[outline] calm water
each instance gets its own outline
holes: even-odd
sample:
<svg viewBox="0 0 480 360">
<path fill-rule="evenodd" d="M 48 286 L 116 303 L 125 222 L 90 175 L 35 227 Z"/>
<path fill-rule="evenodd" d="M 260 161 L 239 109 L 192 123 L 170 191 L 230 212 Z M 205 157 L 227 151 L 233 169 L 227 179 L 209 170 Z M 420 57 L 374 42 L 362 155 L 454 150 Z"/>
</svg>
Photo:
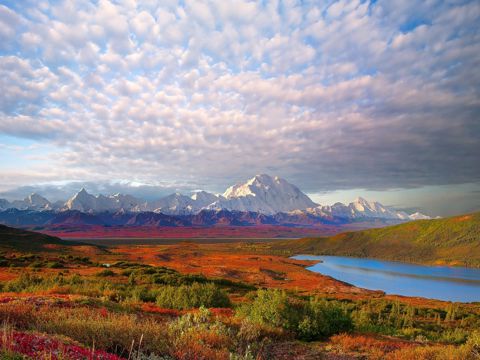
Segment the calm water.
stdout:
<svg viewBox="0 0 480 360">
<path fill-rule="evenodd" d="M 480 301 L 480 269 L 476 269 L 453 267 L 443 267 L 414 265 L 405 263 L 347 257 L 298 255 L 294 259 L 311 260 L 321 260 L 322 262 L 308 268 L 309 270 L 330 276 L 337 279 L 354 285 L 358 287 L 374 290 L 381 290 L 388 294 L 423 297 L 450 301 L 465 302 Z"/>
</svg>

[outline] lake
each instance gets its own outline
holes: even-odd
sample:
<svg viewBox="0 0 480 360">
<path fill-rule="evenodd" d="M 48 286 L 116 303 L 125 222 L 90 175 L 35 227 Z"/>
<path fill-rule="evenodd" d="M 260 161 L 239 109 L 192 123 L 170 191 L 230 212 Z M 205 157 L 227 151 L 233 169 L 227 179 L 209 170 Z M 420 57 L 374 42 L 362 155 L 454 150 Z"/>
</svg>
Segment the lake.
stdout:
<svg viewBox="0 0 480 360">
<path fill-rule="evenodd" d="M 292 258 L 304 260 L 321 260 L 322 262 L 307 268 L 308 270 L 330 276 L 336 279 L 349 283 L 358 287 L 374 290 L 381 290 L 388 294 L 423 297 L 448 301 L 463 302 L 469 302 L 480 301 L 480 269 L 439 266 L 428 266 L 372 259 L 335 256 L 321 256 L 299 255 Z"/>
</svg>

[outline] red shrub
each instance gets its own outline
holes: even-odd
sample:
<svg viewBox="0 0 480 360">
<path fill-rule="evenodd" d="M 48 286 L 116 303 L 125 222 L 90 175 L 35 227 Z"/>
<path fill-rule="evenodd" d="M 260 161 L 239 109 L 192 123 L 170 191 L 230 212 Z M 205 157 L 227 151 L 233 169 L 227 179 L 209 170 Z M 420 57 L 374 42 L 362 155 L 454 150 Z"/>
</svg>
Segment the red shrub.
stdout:
<svg viewBox="0 0 480 360">
<path fill-rule="evenodd" d="M 149 303 L 145 303 L 141 305 L 141 310 L 147 312 L 176 317 L 182 314 L 182 312 L 174 309 L 168 309 L 157 306 L 155 304 Z"/>
<path fill-rule="evenodd" d="M 66 344 L 63 343 L 58 340 L 43 335 L 31 334 L 18 332 L 14 332 L 7 339 L 4 337 L 0 340 L 2 343 L 2 347 L 21 354 L 34 358 L 39 358 L 39 356 L 48 356 L 49 359 L 54 360 L 60 359 L 83 360 L 122 360 L 123 358 L 117 356 L 100 350 L 93 351 L 76 345 Z"/>
</svg>

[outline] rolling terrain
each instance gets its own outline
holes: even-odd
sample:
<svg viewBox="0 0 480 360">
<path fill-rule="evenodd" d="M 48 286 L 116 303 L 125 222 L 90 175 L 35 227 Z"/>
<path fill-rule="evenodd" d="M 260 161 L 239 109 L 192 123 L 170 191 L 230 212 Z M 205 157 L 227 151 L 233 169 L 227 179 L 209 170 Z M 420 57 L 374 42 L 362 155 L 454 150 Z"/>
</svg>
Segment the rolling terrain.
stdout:
<svg viewBox="0 0 480 360">
<path fill-rule="evenodd" d="M 419 356 L 427 352 L 433 360 L 446 352 L 451 359 L 473 359 L 478 345 L 476 329 L 480 323 L 480 310 L 477 304 L 453 304 L 436 300 L 386 295 L 380 291 L 365 290 L 305 269 L 314 263 L 267 254 L 255 254 L 255 246 L 265 246 L 257 243 L 201 244 L 185 242 L 168 245 L 114 245 L 104 248 L 80 244 L 41 234 L 0 226 L 0 237 L 3 249 L 0 260 L 0 316 L 2 336 L 0 340 L 0 359 L 62 359 L 77 360 L 89 358 L 103 360 L 154 359 L 158 358 L 183 360 L 196 359 L 302 359 L 353 360 L 361 358 L 382 359 L 423 359 Z"/>
<path fill-rule="evenodd" d="M 331 255 L 376 258 L 380 259 L 419 263 L 480 267 L 480 212 L 442 219 L 422 220 L 381 228 L 372 229 L 343 233 L 328 237 L 308 238 L 264 244 L 268 251 L 287 255 L 296 254 Z"/>
</svg>

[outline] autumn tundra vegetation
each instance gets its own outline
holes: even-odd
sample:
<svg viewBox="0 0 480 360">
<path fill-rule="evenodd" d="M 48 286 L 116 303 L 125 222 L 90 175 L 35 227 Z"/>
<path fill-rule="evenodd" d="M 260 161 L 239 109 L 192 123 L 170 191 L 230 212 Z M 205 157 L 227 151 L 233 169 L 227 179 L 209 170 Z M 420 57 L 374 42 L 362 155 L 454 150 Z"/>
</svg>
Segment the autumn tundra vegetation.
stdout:
<svg viewBox="0 0 480 360">
<path fill-rule="evenodd" d="M 131 359 L 305 359 L 478 359 L 480 355 L 480 303 L 453 303 L 416 298 L 387 296 L 380 292 L 364 290 L 306 270 L 307 262 L 274 255 L 248 252 L 249 247 L 241 244 L 199 244 L 185 243 L 172 245 L 138 246 L 129 245 L 106 247 L 68 242 L 31 232 L 8 230 L 8 239 L 2 238 L 2 254 L 0 258 L 0 345 L 3 359 L 103 359 L 108 360 Z"/>
</svg>

